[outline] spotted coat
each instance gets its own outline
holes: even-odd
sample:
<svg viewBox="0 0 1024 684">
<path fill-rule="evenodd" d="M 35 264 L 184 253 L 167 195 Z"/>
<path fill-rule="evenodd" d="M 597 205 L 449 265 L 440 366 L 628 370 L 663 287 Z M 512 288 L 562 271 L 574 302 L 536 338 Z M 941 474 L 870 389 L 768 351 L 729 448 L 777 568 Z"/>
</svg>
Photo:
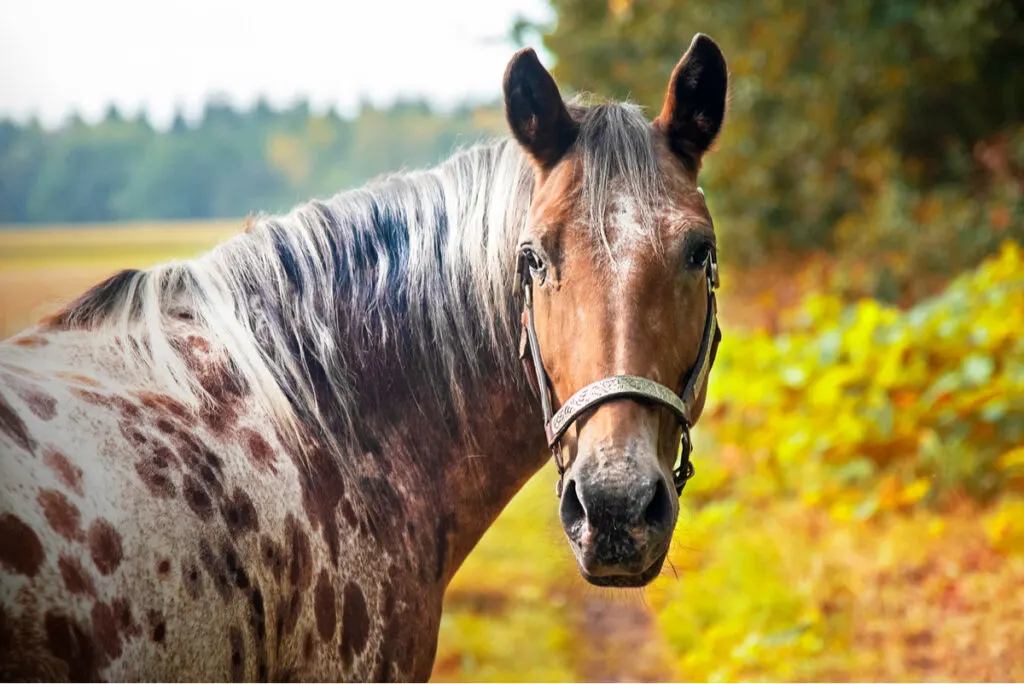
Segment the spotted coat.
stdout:
<svg viewBox="0 0 1024 684">
<path fill-rule="evenodd" d="M 444 588 L 460 562 L 501 507 L 480 505 L 467 517 L 461 498 L 477 496 L 466 484 L 498 487 L 507 500 L 528 474 L 520 473 L 489 482 L 458 466 L 438 473 L 451 487 L 440 486 L 434 499 L 381 457 L 386 450 L 394 460 L 409 456 L 385 440 L 366 455 L 362 475 L 343 477 L 326 454 L 315 452 L 307 470 L 225 368 L 222 356 L 200 332 L 182 328 L 180 336 L 216 405 L 197 411 L 170 395 L 152 391 L 119 368 L 116 343 L 101 349 L 85 332 L 49 330 L 44 326 L 9 340 L 0 351 L 0 679 L 93 680 L 426 680 L 433 664 Z M 384 501 L 388 516 L 371 514 Z"/>
</svg>

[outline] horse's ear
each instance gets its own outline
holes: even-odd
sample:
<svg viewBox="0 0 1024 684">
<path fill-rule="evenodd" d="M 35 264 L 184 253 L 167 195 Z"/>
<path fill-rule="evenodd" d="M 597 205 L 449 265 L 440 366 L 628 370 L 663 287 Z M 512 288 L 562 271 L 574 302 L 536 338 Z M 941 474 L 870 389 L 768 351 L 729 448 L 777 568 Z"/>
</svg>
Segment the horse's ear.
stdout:
<svg viewBox="0 0 1024 684">
<path fill-rule="evenodd" d="M 520 144 L 542 169 L 550 169 L 559 161 L 576 139 L 578 126 L 571 116 L 551 75 L 543 66 L 532 48 L 524 48 L 513 56 L 506 69 L 503 86 L 506 118 L 512 133 Z"/>
<path fill-rule="evenodd" d="M 728 79 L 726 60 L 718 45 L 708 36 L 698 33 L 694 37 L 688 49 L 673 71 L 661 112 L 655 120 L 653 125 L 665 133 L 673 151 L 685 161 L 694 167 L 699 167 L 701 158 L 711 145 L 720 131 L 725 115 Z"/>
</svg>

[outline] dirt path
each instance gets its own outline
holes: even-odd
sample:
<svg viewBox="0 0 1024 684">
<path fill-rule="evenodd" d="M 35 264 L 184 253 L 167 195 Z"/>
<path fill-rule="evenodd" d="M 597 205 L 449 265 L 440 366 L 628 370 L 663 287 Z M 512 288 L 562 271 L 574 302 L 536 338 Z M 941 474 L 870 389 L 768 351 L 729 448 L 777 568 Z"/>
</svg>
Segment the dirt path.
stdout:
<svg viewBox="0 0 1024 684">
<path fill-rule="evenodd" d="M 646 605 L 641 594 L 632 592 L 617 596 L 587 592 L 580 598 L 576 616 L 577 630 L 581 643 L 577 652 L 580 659 L 575 665 L 581 681 L 623 682 L 672 681 L 673 674 L 652 612 Z"/>
</svg>

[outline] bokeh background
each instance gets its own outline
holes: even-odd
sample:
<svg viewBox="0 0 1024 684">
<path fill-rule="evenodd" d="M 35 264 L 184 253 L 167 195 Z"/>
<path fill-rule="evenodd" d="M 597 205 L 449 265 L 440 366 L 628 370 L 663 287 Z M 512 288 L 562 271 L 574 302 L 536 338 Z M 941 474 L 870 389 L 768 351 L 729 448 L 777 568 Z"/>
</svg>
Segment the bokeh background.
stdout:
<svg viewBox="0 0 1024 684">
<path fill-rule="evenodd" d="M 695 433 L 697 476 L 688 487 L 667 570 L 645 591 L 599 591 L 579 579 L 557 523 L 552 471 L 545 469 L 515 499 L 456 576 L 447 597 L 434 680 L 1024 680 L 1024 55 L 1024 6 L 1017 0 L 851 0 L 835 3 L 794 0 L 574 0 L 260 4 L 62 3 L 2 3 L 0 118 L 0 337 L 10 336 L 114 270 L 198 254 L 241 229 L 245 217 L 359 185 L 379 173 L 432 164 L 462 144 L 505 130 L 499 97 L 503 64 L 518 45 L 536 46 L 567 94 L 580 91 L 637 101 L 656 112 L 671 69 L 697 30 L 710 34 L 724 49 L 731 69 L 731 105 L 723 134 L 701 180 L 719 231 L 724 339 L 711 379 L 708 411 Z M 68 49 L 77 34 L 91 49 Z"/>
</svg>

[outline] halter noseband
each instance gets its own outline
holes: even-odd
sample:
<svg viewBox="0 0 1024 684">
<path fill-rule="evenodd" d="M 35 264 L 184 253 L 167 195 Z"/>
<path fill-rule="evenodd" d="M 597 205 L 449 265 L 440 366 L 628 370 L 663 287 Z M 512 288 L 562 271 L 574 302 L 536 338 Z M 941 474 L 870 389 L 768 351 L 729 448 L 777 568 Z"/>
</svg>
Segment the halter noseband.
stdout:
<svg viewBox="0 0 1024 684">
<path fill-rule="evenodd" d="M 560 441 L 565 432 L 584 412 L 610 400 L 623 397 L 649 401 L 669 408 L 682 426 L 680 464 L 673 469 L 674 485 L 677 495 L 681 494 L 687 482 L 695 473 L 690 457 L 692 446 L 689 430 L 692 426 L 692 406 L 706 383 L 714 349 L 721 337 L 721 332 L 717 322 L 717 307 L 714 291 L 719 285 L 717 262 L 713 250 L 704 263 L 708 294 L 707 311 L 701 343 L 697 359 L 688 376 L 682 392 L 678 394 L 666 386 L 647 378 L 630 375 L 611 376 L 596 381 L 575 392 L 556 412 L 552 412 L 550 386 L 541 356 L 535 328 L 532 292 L 532 275 L 524 254 L 520 254 L 517 265 L 516 291 L 522 290 L 524 302 L 523 338 L 520 345 L 520 357 L 525 368 L 532 359 L 535 376 L 527 375 L 540 398 L 546 436 L 559 473 L 555 494 L 561 496 L 565 467 L 561 457 Z"/>
</svg>

